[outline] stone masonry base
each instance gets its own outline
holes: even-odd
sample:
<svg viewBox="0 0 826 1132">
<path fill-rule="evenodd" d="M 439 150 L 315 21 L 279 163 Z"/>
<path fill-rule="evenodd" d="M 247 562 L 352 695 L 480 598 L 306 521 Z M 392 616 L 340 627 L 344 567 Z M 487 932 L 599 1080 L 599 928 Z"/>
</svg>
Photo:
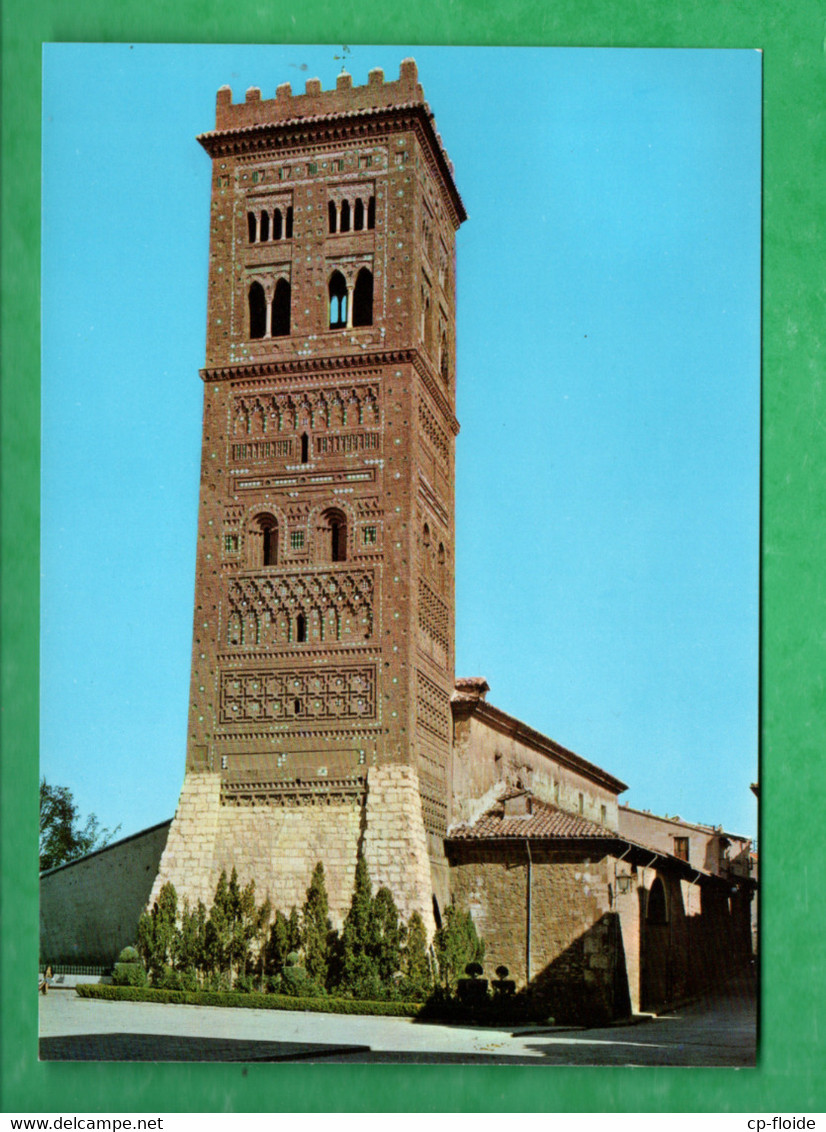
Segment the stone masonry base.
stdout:
<svg viewBox="0 0 826 1132">
<path fill-rule="evenodd" d="M 288 914 L 293 906 L 301 909 L 315 864 L 323 862 L 333 924 L 339 928 L 349 908 L 359 847 L 366 858 L 374 890 L 383 884 L 389 888 L 405 920 L 416 909 L 422 916 L 430 936 L 435 929 L 432 907 L 432 883 L 416 771 L 409 766 L 391 765 L 369 769 L 365 800 L 297 805 L 223 806 L 220 801 L 220 776 L 215 773 L 187 773 L 149 902 L 150 908 L 166 881 L 174 883 L 180 902 L 211 904 L 220 873 L 236 868 L 240 885 L 255 879 L 257 901 L 269 896 L 274 908 Z"/>
</svg>

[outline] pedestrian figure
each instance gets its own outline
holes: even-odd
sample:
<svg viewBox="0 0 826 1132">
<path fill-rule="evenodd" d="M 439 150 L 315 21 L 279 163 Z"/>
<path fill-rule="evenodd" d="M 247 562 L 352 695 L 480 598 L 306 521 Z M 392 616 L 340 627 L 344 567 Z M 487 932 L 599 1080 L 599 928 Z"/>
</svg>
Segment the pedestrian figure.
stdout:
<svg viewBox="0 0 826 1132">
<path fill-rule="evenodd" d="M 40 993 L 45 996 L 48 992 L 49 985 L 51 984 L 53 977 L 52 966 L 47 964 L 40 987 Z"/>
</svg>

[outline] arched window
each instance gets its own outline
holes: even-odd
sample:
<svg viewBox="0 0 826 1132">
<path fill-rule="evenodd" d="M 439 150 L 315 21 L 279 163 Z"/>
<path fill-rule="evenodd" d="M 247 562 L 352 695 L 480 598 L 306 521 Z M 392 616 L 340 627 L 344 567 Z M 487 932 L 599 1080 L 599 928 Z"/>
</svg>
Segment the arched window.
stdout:
<svg viewBox="0 0 826 1132">
<path fill-rule="evenodd" d="M 256 281 L 251 284 L 249 291 L 249 338 L 254 339 L 264 338 L 266 331 L 266 300 L 264 290 L 261 284 Z"/>
<path fill-rule="evenodd" d="M 345 562 L 347 555 L 347 524 L 345 515 L 339 509 L 330 509 L 323 514 L 327 535 L 327 556 L 331 562 Z"/>
<path fill-rule="evenodd" d="M 444 546 L 441 542 L 438 548 L 437 559 L 440 566 L 444 566 L 446 559 L 446 554 Z"/>
<path fill-rule="evenodd" d="M 430 547 L 431 538 L 429 525 L 425 522 L 423 527 L 423 531 L 422 540 L 425 547 Z"/>
<path fill-rule="evenodd" d="M 421 334 L 422 339 L 426 344 L 429 340 L 430 306 L 429 297 L 423 290 L 422 299 Z"/>
<path fill-rule="evenodd" d="M 279 529 L 275 517 L 268 513 L 261 513 L 255 517 L 249 537 L 249 565 L 255 568 L 263 566 L 273 566 L 277 564 L 278 554 Z"/>
<path fill-rule="evenodd" d="M 364 227 L 364 206 L 361 199 L 357 198 L 355 202 L 353 224 L 354 231 L 361 231 Z"/>
<path fill-rule="evenodd" d="M 292 239 L 293 231 L 293 206 L 291 205 L 287 207 L 286 218 L 286 225 L 285 238 Z"/>
<path fill-rule="evenodd" d="M 353 298 L 353 326 L 369 326 L 373 324 L 373 275 L 367 268 L 363 268 L 359 271 L 356 281 Z"/>
<path fill-rule="evenodd" d="M 339 231 L 343 233 L 350 231 L 350 205 L 348 200 L 343 200 L 341 206 L 340 222 Z"/>
<path fill-rule="evenodd" d="M 337 230 L 337 213 L 336 204 L 332 199 L 328 203 L 328 221 L 329 233 L 334 234 Z"/>
<path fill-rule="evenodd" d="M 371 196 L 368 203 L 367 220 L 367 229 L 375 229 L 375 197 Z"/>
<path fill-rule="evenodd" d="M 278 240 L 282 239 L 283 233 L 283 221 L 281 209 L 275 209 L 273 219 L 273 239 Z"/>
<path fill-rule="evenodd" d="M 260 238 L 261 242 L 269 240 L 270 217 L 268 211 L 264 210 L 261 214 Z"/>
<path fill-rule="evenodd" d="M 256 215 L 252 212 L 248 212 L 247 216 L 248 228 L 248 238 L 250 243 L 256 242 L 256 231 L 257 227 L 256 222 Z"/>
<path fill-rule="evenodd" d="M 306 642 L 307 638 L 307 621 L 306 616 L 302 613 L 297 614 L 296 629 L 296 641 L 300 643 Z"/>
<path fill-rule="evenodd" d="M 449 373 L 448 350 L 447 335 L 443 331 L 440 344 L 440 373 L 443 380 L 448 381 Z"/>
<path fill-rule="evenodd" d="M 284 336 L 290 334 L 291 285 L 283 278 L 278 280 L 275 289 L 272 306 L 272 318 L 271 323 L 273 336 Z"/>
<path fill-rule="evenodd" d="M 667 924 L 667 903 L 665 889 L 661 877 L 656 877 L 648 894 L 646 918 L 649 923 L 656 924 Z"/>
<path fill-rule="evenodd" d="M 331 277 L 329 283 L 330 329 L 345 327 L 347 323 L 347 289 L 344 277 L 339 271 L 335 271 Z"/>
<path fill-rule="evenodd" d="M 307 463 L 309 459 L 309 438 L 306 432 L 301 437 L 301 463 Z"/>
</svg>

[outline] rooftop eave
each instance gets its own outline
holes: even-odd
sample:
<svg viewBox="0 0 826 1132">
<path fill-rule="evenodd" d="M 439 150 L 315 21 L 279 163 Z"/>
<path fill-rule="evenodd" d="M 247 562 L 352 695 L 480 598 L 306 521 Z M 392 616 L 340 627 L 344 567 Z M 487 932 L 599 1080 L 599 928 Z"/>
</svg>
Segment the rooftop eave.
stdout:
<svg viewBox="0 0 826 1132">
<path fill-rule="evenodd" d="M 459 827 L 453 827 L 445 838 L 445 848 L 476 846 L 515 846 L 527 842 L 550 849 L 576 849 L 609 855 L 641 868 L 666 868 L 677 873 L 679 879 L 701 884 L 731 887 L 737 885 L 756 890 L 757 884 L 752 877 L 723 877 L 700 869 L 670 854 L 657 851 L 615 835 L 591 836 L 525 835 L 512 834 L 500 836 L 491 835 L 479 837 L 459 835 Z"/>
<path fill-rule="evenodd" d="M 387 107 L 375 107 L 324 114 L 285 118 L 275 121 L 210 131 L 197 136 L 197 140 L 212 158 L 307 143 L 308 137 L 296 138 L 295 134 L 316 135 L 320 141 L 328 140 L 331 134 L 364 136 L 415 128 L 440 175 L 456 229 L 467 219 L 467 214 L 453 177 L 451 164 L 435 131 L 433 114 L 426 102 L 407 102 Z"/>
</svg>

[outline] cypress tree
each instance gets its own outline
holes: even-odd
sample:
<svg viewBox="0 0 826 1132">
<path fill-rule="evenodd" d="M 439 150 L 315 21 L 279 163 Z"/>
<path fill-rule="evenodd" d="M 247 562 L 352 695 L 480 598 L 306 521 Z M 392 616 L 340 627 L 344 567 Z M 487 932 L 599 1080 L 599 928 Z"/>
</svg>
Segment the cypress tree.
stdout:
<svg viewBox="0 0 826 1132">
<path fill-rule="evenodd" d="M 400 920 L 399 912 L 389 889 L 381 886 L 373 899 L 371 911 L 371 924 L 369 946 L 379 978 L 386 987 L 391 987 L 394 976 L 399 972 L 401 964 L 401 950 L 406 934 L 406 928 Z"/>
<path fill-rule="evenodd" d="M 437 956 L 440 976 L 445 987 L 453 991 L 458 980 L 464 977 L 466 966 L 470 963 L 482 964 L 484 960 L 484 943 L 479 937 L 473 920 L 469 912 L 463 912 L 451 904 L 446 910 L 443 925 L 436 933 L 434 944 Z"/>
<path fill-rule="evenodd" d="M 403 957 L 403 970 L 404 976 L 403 989 L 408 996 L 415 1000 L 426 998 L 432 990 L 432 974 L 427 952 L 427 934 L 423 920 L 418 912 L 413 912 L 408 923 L 407 942 Z"/>
<path fill-rule="evenodd" d="M 176 960 L 179 943 L 179 934 L 177 924 L 177 894 L 172 882 L 166 882 L 161 888 L 158 899 L 150 913 L 144 913 L 139 920 L 138 929 L 138 948 L 145 966 L 154 982 L 160 978 L 165 968 L 169 966 Z"/>
<path fill-rule="evenodd" d="M 302 931 L 305 968 L 309 977 L 321 987 L 326 986 L 328 979 L 331 945 L 333 933 L 329 912 L 323 865 L 320 861 L 315 868 L 307 892 L 302 915 Z"/>
<path fill-rule="evenodd" d="M 342 929 L 341 942 L 341 983 L 353 996 L 369 998 L 377 994 L 380 982 L 370 949 L 370 942 L 372 923 L 372 892 L 368 869 L 363 855 L 359 853 L 356 868 L 354 888 L 350 907 Z"/>
</svg>

